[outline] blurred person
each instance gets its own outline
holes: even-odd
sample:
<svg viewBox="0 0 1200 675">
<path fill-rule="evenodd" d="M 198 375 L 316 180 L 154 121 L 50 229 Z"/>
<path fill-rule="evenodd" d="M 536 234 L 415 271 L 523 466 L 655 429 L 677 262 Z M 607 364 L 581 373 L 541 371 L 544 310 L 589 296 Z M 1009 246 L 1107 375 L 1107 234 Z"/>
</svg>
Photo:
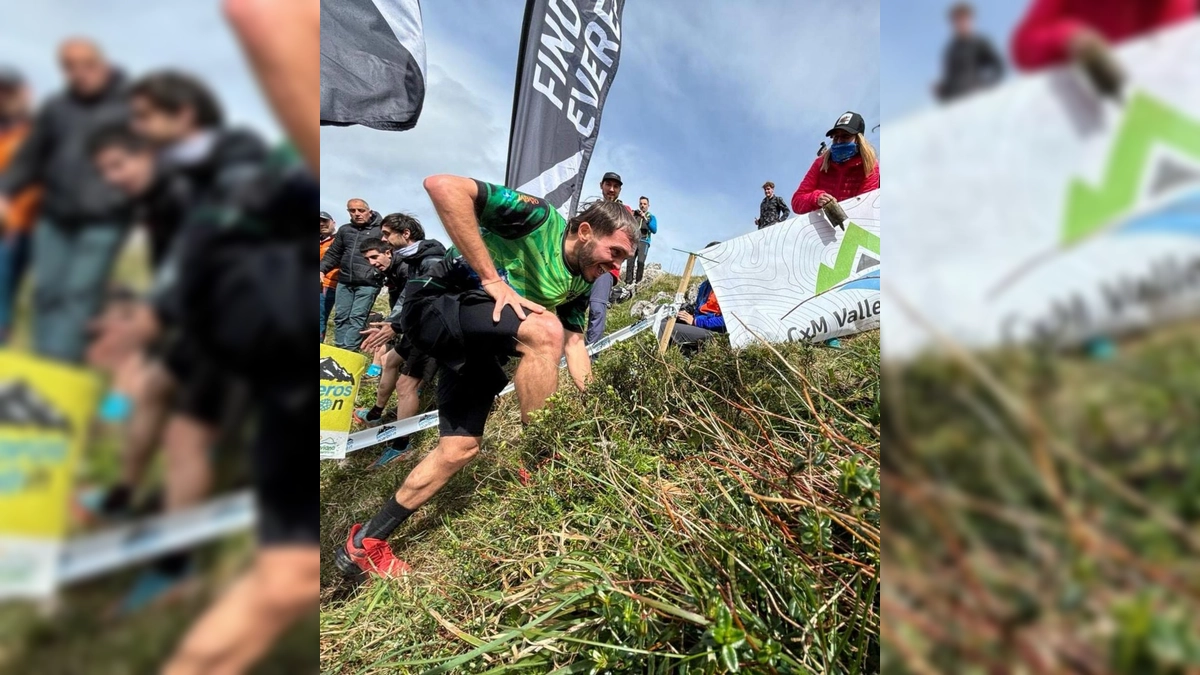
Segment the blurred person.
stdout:
<svg viewBox="0 0 1200 675">
<path fill-rule="evenodd" d="M 334 306 L 337 286 L 337 276 L 340 269 L 335 267 L 323 276 L 323 282 L 320 302 L 321 324 L 320 336 L 321 343 L 325 342 L 325 338 L 330 315 Z M 336 223 L 329 213 L 322 211 L 320 215 L 320 251 L 322 261 L 333 241 Z"/>
<path fill-rule="evenodd" d="M 611 272 L 608 277 L 602 276 L 594 283 L 589 298 L 588 323 L 585 336 L 585 343 L 590 344 L 596 341 L 603 335 L 613 287 L 620 279 L 620 269 Z M 620 176 L 614 172 L 605 172 L 601 182 L 601 192 L 605 200 L 623 204 L 619 198 L 623 184 Z M 629 283 L 628 276 L 625 283 Z"/>
<path fill-rule="evenodd" d="M 565 353 L 568 370 L 577 389 L 585 390 L 592 371 L 583 337 L 586 310 L 592 284 L 633 254 L 638 226 L 631 212 L 607 200 L 594 203 L 568 221 L 544 200 L 472 179 L 445 175 L 428 177 L 423 183 L 454 245 L 429 277 L 412 279 L 407 283 L 400 324 L 415 346 L 438 361 L 439 443 L 408 475 L 400 488 L 366 524 L 355 524 L 335 555 L 335 563 L 345 576 L 395 576 L 408 572 L 408 565 L 395 556 L 386 539 L 478 454 L 487 417 L 508 379 L 503 366 L 513 356 L 521 357 L 514 378 L 523 424 L 557 390 L 559 361 Z M 521 468 L 523 483 L 529 473 Z"/>
<path fill-rule="evenodd" d="M 370 427 L 381 421 L 383 412 L 393 392 L 397 395 L 396 419 L 406 419 L 418 413 L 421 389 L 435 378 L 437 362 L 414 347 L 399 325 L 404 299 L 403 291 L 410 279 L 428 277 L 444 259 L 447 251 L 441 241 L 426 239 L 422 225 L 415 217 L 402 213 L 394 213 L 385 217 L 382 224 L 383 240 L 393 251 L 391 263 L 384 270 L 379 264 L 384 258 L 375 241 L 364 245 L 364 256 L 402 289 L 396 305 L 387 320 L 371 326 L 365 332 L 364 348 L 388 344 L 383 371 L 376 393 L 376 404 L 371 408 L 355 409 L 355 418 Z M 395 438 L 374 466 L 382 466 L 403 455 L 409 448 L 410 436 Z"/>
<path fill-rule="evenodd" d="M 6 218 L 0 219 L 0 337 L 0 345 L 7 344 L 10 335 L 17 293 L 28 264 L 30 230 L 36 218 L 41 192 L 35 185 L 23 190 L 13 199 Z M 4 173 L 14 159 L 17 151 L 32 128 L 30 92 L 22 74 L 15 69 L 0 65 L 0 176 Z"/>
<path fill-rule="evenodd" d="M 1093 43 L 1116 44 L 1182 21 L 1194 19 L 1198 10 L 1197 0 L 1032 0 L 1011 39 L 1012 60 L 1019 69 L 1028 72 L 1063 64 Z"/>
<path fill-rule="evenodd" d="M 350 222 L 339 227 L 330 246 L 321 261 L 322 284 L 326 276 L 336 267 L 341 269 L 337 277 L 338 285 L 335 296 L 334 325 L 335 329 L 334 346 L 343 349 L 353 350 L 359 345 L 361 331 L 365 329 L 369 315 L 382 286 L 382 275 L 367 263 L 359 251 L 363 241 L 380 237 L 382 216 L 370 208 L 366 201 L 356 198 L 347 201 L 347 210 L 350 215 Z"/>
<path fill-rule="evenodd" d="M 1119 97 L 1126 78 L 1124 70 L 1111 52 L 1110 46 L 1195 17 L 1200 0 L 1033 0 L 1012 36 L 1011 47 L 1013 61 L 1021 71 L 1031 72 L 1072 61 L 1079 64 L 1097 91 L 1106 96 Z"/>
<path fill-rule="evenodd" d="M 11 211 L 11 200 L 31 185 L 39 184 L 45 189 L 39 218 L 32 235 L 32 268 L 34 288 L 32 327 L 35 352 L 45 357 L 70 362 L 80 362 L 85 351 L 87 324 L 102 307 L 106 282 L 127 232 L 129 221 L 125 198 L 101 179 L 85 150 L 87 137 L 98 126 L 124 119 L 129 115 L 125 76 L 109 62 L 96 44 L 80 37 L 63 41 L 58 55 L 67 83 L 66 90 L 48 99 L 35 118 L 32 129 L 0 180 L 0 220 Z"/>
<path fill-rule="evenodd" d="M 760 204 L 760 216 L 754 220 L 758 230 L 763 229 L 788 218 L 792 214 L 783 199 L 775 194 L 775 185 L 772 181 L 768 181 L 763 184 L 764 197 Z M 818 152 L 818 158 L 824 150 L 824 142 Z"/>
<path fill-rule="evenodd" d="M 671 343 L 679 346 L 684 353 L 694 353 L 704 343 L 718 334 L 726 332 L 726 327 L 716 295 L 709 281 L 705 280 L 699 286 L 696 299 L 689 311 L 682 309 L 678 312 L 670 338 Z M 707 244 L 705 248 L 720 245 L 719 240 Z M 665 331 L 665 323 L 662 330 Z"/>
<path fill-rule="evenodd" d="M 178 245 L 179 233 L 199 209 L 211 208 L 223 192 L 234 189 L 267 161 L 267 146 L 250 131 L 225 128 L 218 100 L 201 81 L 185 73 L 159 70 L 140 79 L 130 87 L 131 123 L 123 139 L 120 127 L 92 142 L 93 155 L 104 177 L 131 196 L 151 234 L 152 261 L 157 274 L 172 274 L 169 249 Z M 213 364 L 180 328 L 179 307 L 164 315 L 171 330 L 151 351 L 144 385 L 134 404 L 120 482 L 105 494 L 98 507 L 101 514 L 126 511 L 137 486 L 141 483 L 161 437 L 165 466 L 165 510 L 172 513 L 195 506 L 210 494 L 212 479 L 210 452 L 220 434 L 225 401 L 238 395 L 237 379 Z M 126 614 L 171 595 L 195 574 L 191 556 L 180 553 L 165 556 L 140 576 L 119 610 Z M 149 182 L 145 177 L 148 154 L 138 141 L 154 149 Z"/>
<path fill-rule="evenodd" d="M 649 210 L 649 199 L 643 195 L 639 199 L 639 209 L 633 212 L 639 227 L 639 241 L 634 256 L 629 259 L 626 265 L 625 282 L 639 284 L 643 277 L 644 269 L 652 237 L 657 231 L 657 219 Z"/>
<path fill-rule="evenodd" d="M 942 80 L 935 86 L 935 94 L 940 101 L 945 103 L 998 84 L 1003 77 L 1005 69 L 1003 61 L 988 38 L 976 32 L 974 26 L 974 7 L 966 1 L 952 5 L 949 15 L 954 35 L 944 51 Z"/>
</svg>

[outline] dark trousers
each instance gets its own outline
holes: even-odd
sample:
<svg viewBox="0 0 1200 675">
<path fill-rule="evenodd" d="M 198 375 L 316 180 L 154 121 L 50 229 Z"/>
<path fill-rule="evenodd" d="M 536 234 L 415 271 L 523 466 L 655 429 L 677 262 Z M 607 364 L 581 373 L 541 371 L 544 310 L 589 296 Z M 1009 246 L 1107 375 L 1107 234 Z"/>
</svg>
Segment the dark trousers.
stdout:
<svg viewBox="0 0 1200 675">
<path fill-rule="evenodd" d="M 625 283 L 629 284 L 632 278 L 637 284 L 642 280 L 646 259 L 648 254 L 649 242 L 645 241 L 640 241 L 633 256 L 628 259 L 624 279 Z M 636 276 L 634 276 L 634 268 L 636 262 Z"/>
<path fill-rule="evenodd" d="M 605 273 L 594 282 L 589 301 L 589 313 L 588 324 L 584 343 L 591 345 L 602 337 L 605 329 L 607 309 L 609 305 L 609 300 L 615 280 L 612 274 Z"/>
</svg>

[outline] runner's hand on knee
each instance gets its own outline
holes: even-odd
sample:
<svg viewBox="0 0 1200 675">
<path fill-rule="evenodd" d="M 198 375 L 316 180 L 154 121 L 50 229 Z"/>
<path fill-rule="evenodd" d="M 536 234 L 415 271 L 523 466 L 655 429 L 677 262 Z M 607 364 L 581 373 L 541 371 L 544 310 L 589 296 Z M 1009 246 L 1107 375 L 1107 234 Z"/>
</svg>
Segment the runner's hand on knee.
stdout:
<svg viewBox="0 0 1200 675">
<path fill-rule="evenodd" d="M 540 314 L 544 312 L 544 307 L 523 298 L 510 286 L 501 279 L 483 283 L 483 288 L 496 302 L 493 314 L 493 323 L 499 323 L 504 306 L 511 306 L 520 320 L 525 320 L 527 316 L 524 310 L 528 309 L 533 313 Z"/>
</svg>

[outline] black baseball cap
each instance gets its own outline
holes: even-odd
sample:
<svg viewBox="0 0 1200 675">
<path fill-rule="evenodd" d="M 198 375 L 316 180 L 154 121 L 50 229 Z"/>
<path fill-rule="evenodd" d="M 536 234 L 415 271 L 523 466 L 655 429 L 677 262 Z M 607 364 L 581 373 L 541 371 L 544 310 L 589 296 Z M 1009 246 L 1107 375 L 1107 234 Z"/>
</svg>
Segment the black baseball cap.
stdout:
<svg viewBox="0 0 1200 675">
<path fill-rule="evenodd" d="M 320 219 L 323 220 L 333 220 L 333 217 L 327 212 L 321 211 L 320 214 Z"/>
<path fill-rule="evenodd" d="M 0 87 L 14 88 L 22 86 L 25 81 L 23 75 L 15 68 L 5 65 L 0 65 Z"/>
<path fill-rule="evenodd" d="M 854 112 L 848 111 L 838 118 L 833 128 L 828 131 L 826 136 L 831 137 L 836 131 L 841 130 L 853 134 L 861 134 L 865 133 L 865 122 L 862 116 Z"/>
<path fill-rule="evenodd" d="M 621 178 L 617 173 L 613 172 L 607 172 L 603 175 L 601 183 L 603 183 L 610 180 L 615 182 L 619 184 L 619 185 L 623 185 Z"/>
</svg>

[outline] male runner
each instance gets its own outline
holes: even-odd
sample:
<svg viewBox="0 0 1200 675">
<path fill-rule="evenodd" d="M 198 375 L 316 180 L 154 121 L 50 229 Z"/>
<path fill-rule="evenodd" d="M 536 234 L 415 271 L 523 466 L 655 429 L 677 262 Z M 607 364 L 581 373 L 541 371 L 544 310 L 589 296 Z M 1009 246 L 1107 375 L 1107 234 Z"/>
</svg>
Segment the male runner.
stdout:
<svg viewBox="0 0 1200 675">
<path fill-rule="evenodd" d="M 594 280 L 617 269 L 634 251 L 636 223 L 628 208 L 613 202 L 596 202 L 568 222 L 545 200 L 469 178 L 441 175 L 427 178 L 424 185 L 454 245 L 431 275 L 407 282 L 400 324 L 415 346 L 438 361 L 439 444 L 409 474 L 398 491 L 367 524 L 354 524 L 344 545 L 336 552 L 335 563 L 344 574 L 359 578 L 364 572 L 386 577 L 404 574 L 409 566 L 395 556 L 385 539 L 479 452 L 486 420 L 497 396 L 508 381 L 503 366 L 512 355 L 522 357 L 514 375 L 523 424 L 556 391 L 559 362 L 565 351 L 568 368 L 577 389 L 585 390 L 591 369 L 584 338 L 589 293 Z"/>
</svg>

